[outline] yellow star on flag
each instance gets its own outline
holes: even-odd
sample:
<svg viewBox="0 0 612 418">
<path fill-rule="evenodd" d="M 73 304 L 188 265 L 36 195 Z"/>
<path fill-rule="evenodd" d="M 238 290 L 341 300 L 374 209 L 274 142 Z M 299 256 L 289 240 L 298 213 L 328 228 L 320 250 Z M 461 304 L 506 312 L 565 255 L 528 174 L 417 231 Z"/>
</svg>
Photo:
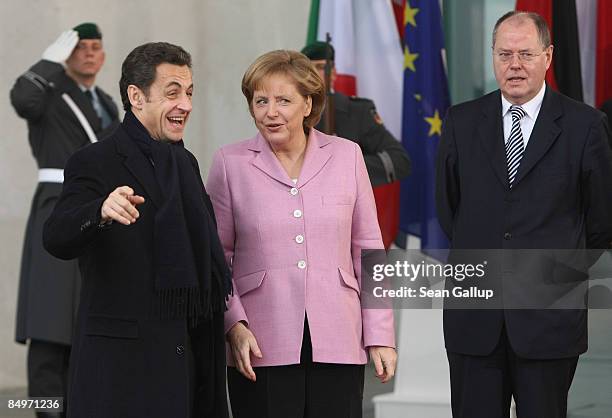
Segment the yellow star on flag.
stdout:
<svg viewBox="0 0 612 418">
<path fill-rule="evenodd" d="M 408 45 L 405 45 L 404 50 L 404 68 L 407 68 L 416 73 L 415 60 L 419 57 L 419 53 L 411 53 L 409 49 L 408 50 Z"/>
<path fill-rule="evenodd" d="M 415 100 L 420 101 L 421 101 L 422 97 L 420 94 L 416 93 L 414 95 Z"/>
<path fill-rule="evenodd" d="M 415 17 L 419 10 L 418 8 L 411 8 L 409 2 L 407 2 L 406 5 L 404 15 L 404 26 L 406 26 L 409 22 L 413 27 L 417 26 Z"/>
<path fill-rule="evenodd" d="M 437 111 L 436 109 L 433 117 L 425 117 L 424 120 L 430 124 L 430 129 L 428 135 L 430 137 L 434 135 L 435 134 L 441 135 L 442 131 L 442 121 L 439 115 L 438 109 Z"/>
</svg>

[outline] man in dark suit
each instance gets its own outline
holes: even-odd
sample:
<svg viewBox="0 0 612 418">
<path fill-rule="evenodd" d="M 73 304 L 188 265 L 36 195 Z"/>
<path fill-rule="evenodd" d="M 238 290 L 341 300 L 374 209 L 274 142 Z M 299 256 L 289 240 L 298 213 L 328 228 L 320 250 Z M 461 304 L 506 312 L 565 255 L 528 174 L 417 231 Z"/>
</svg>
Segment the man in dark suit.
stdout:
<svg viewBox="0 0 612 418">
<path fill-rule="evenodd" d="M 183 132 L 191 111 L 193 88 L 190 56 L 183 48 L 163 42 L 145 44 L 134 49 L 123 62 L 120 90 L 126 116 L 121 125 L 105 140 L 80 150 L 71 157 L 66 166 L 64 188 L 55 209 L 45 225 L 43 237 L 45 248 L 52 254 L 63 259 L 78 258 L 83 278 L 81 298 L 70 365 L 68 415 L 72 418 L 107 417 L 177 418 L 198 417 L 228 417 L 225 384 L 225 349 L 223 323 L 225 300 L 231 289 L 230 277 L 217 234 L 211 203 L 205 191 L 196 159 L 183 145 Z"/>
<path fill-rule="evenodd" d="M 45 397 L 60 397 L 65 395 L 69 356 L 80 288 L 80 277 L 76 261 L 65 262 L 49 255 L 42 247 L 42 225 L 50 214 L 61 191 L 65 164 L 69 157 L 79 149 L 101 138 L 118 124 L 118 110 L 111 97 L 95 84 L 97 75 L 103 65 L 105 56 L 100 29 L 93 23 L 84 23 L 62 33 L 43 53 L 41 59 L 17 79 L 11 91 L 11 102 L 19 116 L 27 120 L 30 146 L 38 167 L 38 184 L 31 207 L 23 248 L 16 325 L 16 339 L 20 344 L 30 340 L 28 355 L 28 391 L 30 396 Z M 39 416 L 53 416 L 49 413 L 39 412 Z"/>
<path fill-rule="evenodd" d="M 493 33 L 493 63 L 499 90 L 473 101 L 450 107 L 446 118 L 438 154 L 437 201 L 440 223 L 451 241 L 452 249 L 502 249 L 504 257 L 514 257 L 513 262 L 502 265 L 500 282 L 493 286 L 506 297 L 509 289 L 516 288 L 525 268 L 525 260 L 515 257 L 526 249 L 559 249 L 576 250 L 609 248 L 612 236 L 612 155 L 607 143 L 605 117 L 601 112 L 566 97 L 545 86 L 544 79 L 552 59 L 553 48 L 545 21 L 537 13 L 509 12 L 498 20 Z M 492 309 L 486 310 L 446 309 L 444 313 L 444 334 L 450 369 L 452 408 L 454 418 L 508 418 L 511 397 L 515 398 L 518 416 L 522 418 L 558 418 L 566 416 L 568 393 L 579 357 L 587 348 L 587 310 L 578 309 Z"/>
</svg>

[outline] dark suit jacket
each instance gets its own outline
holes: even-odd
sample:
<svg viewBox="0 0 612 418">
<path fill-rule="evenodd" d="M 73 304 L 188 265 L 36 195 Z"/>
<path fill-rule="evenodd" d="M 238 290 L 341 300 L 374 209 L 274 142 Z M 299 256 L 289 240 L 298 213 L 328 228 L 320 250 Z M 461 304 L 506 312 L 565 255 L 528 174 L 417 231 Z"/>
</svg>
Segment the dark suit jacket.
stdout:
<svg viewBox="0 0 612 418">
<path fill-rule="evenodd" d="M 157 295 L 154 289 L 153 254 L 153 222 L 162 200 L 152 165 L 121 126 L 109 138 L 79 150 L 67 163 L 63 193 L 44 229 L 44 245 L 49 252 L 62 259 L 79 258 L 82 275 L 81 299 L 70 363 L 69 417 L 78 418 L 109 417 L 227 417 L 227 405 L 213 405 L 206 396 L 213 390 L 200 383 L 200 356 L 213 356 L 200 350 L 198 335 L 189 332 L 185 319 L 161 319 L 153 313 Z M 136 223 L 126 226 L 116 223 L 103 227 L 99 226 L 101 205 L 111 191 L 122 185 L 128 185 L 146 201 L 138 207 L 140 216 Z M 221 317 L 214 335 L 219 341 L 219 350 L 225 349 Z M 192 415 L 189 411 L 193 396 L 198 403 L 198 413 Z M 212 207 L 202 185 L 203 198 L 212 212 Z M 197 163 L 193 157 L 194 170 L 199 174 Z M 224 370 L 225 362 L 218 367 Z"/>
<path fill-rule="evenodd" d="M 448 111 L 439 148 L 437 167 L 437 204 L 440 223 L 451 242 L 452 249 L 575 249 L 608 248 L 612 237 L 612 153 L 607 143 L 604 115 L 595 109 L 566 97 L 547 88 L 540 111 L 511 191 L 508 184 L 502 120 L 500 91 L 496 91 L 478 99 L 452 107 Z M 504 325 L 515 353 L 526 358 L 559 358 L 577 355 L 587 350 L 587 312 L 583 310 L 523 310 L 444 310 L 444 327 L 446 346 L 449 351 L 475 355 L 486 355 L 495 348 Z M 501 286 L 516 284 L 521 265 L 520 260 L 500 272 Z"/>
<path fill-rule="evenodd" d="M 611 123 L 612 125 L 612 98 L 607 100 L 601 105 L 600 110 L 606 114 L 607 118 L 607 127 L 608 137 L 609 143 L 612 149 L 612 130 L 610 126 Z"/>
</svg>

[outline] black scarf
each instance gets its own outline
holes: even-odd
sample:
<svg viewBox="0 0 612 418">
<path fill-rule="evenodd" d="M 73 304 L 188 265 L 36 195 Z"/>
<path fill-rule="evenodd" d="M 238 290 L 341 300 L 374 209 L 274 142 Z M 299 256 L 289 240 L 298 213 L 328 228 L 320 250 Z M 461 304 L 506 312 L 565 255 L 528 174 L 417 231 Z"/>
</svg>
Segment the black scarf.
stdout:
<svg viewBox="0 0 612 418">
<path fill-rule="evenodd" d="M 200 317 L 209 318 L 212 312 L 224 312 L 225 302 L 231 291 L 231 277 L 216 230 L 216 225 L 203 199 L 204 187 L 194 159 L 184 147 L 183 141 L 175 142 L 163 142 L 154 140 L 133 113 L 128 110 L 123 121 L 123 125 L 129 135 L 144 154 L 154 164 L 154 172 L 164 200 L 162 205 L 157 211 L 154 222 L 154 257 L 155 289 L 159 296 L 158 305 L 159 314 L 163 318 L 188 318 L 192 327 L 196 326 Z"/>
</svg>

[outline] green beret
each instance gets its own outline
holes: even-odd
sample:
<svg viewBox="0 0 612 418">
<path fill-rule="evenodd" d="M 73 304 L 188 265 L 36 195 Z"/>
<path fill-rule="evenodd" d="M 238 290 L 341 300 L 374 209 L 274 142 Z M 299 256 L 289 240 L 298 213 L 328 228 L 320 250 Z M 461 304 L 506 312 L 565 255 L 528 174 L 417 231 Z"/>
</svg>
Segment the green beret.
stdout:
<svg viewBox="0 0 612 418">
<path fill-rule="evenodd" d="M 304 47 L 301 51 L 302 54 L 306 55 L 309 59 L 314 60 L 323 60 L 328 58 L 333 61 L 334 59 L 334 49 L 332 45 L 325 42 L 320 41 L 316 41 Z"/>
<path fill-rule="evenodd" d="M 98 27 L 95 23 L 88 22 L 82 23 L 78 25 L 73 28 L 78 34 L 80 39 L 102 39 L 102 35 Z"/>
</svg>

